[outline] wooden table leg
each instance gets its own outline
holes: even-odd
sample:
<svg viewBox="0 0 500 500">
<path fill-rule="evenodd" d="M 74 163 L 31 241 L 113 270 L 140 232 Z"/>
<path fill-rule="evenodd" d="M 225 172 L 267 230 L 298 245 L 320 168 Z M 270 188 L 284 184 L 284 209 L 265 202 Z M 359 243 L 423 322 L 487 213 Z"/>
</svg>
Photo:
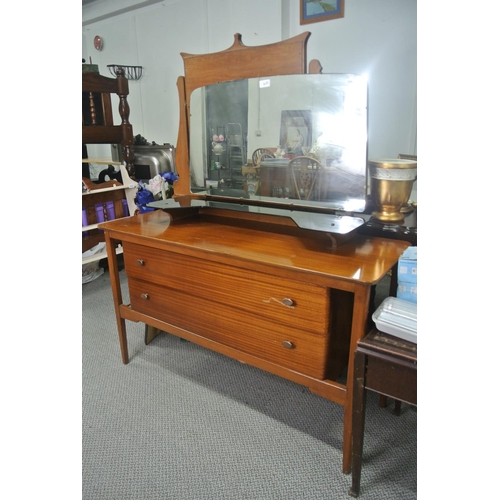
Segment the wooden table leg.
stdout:
<svg viewBox="0 0 500 500">
<path fill-rule="evenodd" d="M 161 333 L 161 330 L 155 327 L 146 324 L 145 327 L 145 344 L 148 345 L 155 338 Z"/>
<path fill-rule="evenodd" d="M 397 416 L 400 416 L 401 412 L 401 401 L 399 400 L 395 400 L 394 407 L 392 413 Z"/>
<path fill-rule="evenodd" d="M 352 438 L 352 461 L 351 465 L 352 475 L 352 483 L 348 494 L 353 497 L 357 497 L 359 493 L 360 487 L 362 459 L 366 404 L 365 376 L 366 360 L 366 356 L 362 353 L 356 352 L 354 363 L 353 409 Z"/>
<path fill-rule="evenodd" d="M 367 318 L 369 311 L 371 286 L 367 286 L 363 285 L 356 288 L 354 296 L 353 314 L 351 332 L 350 348 L 348 366 L 346 386 L 346 400 L 344 408 L 343 458 L 343 472 L 347 474 L 351 472 L 352 444 L 352 413 L 353 395 L 352 395 L 354 380 L 354 357 L 357 347 L 358 341 L 366 335 Z"/>
<path fill-rule="evenodd" d="M 125 320 L 122 318 L 119 310 L 122 303 L 122 296 L 120 283 L 119 272 L 116 253 L 115 249 L 116 241 L 110 237 L 107 231 L 105 235 L 107 256 L 113 299 L 118 330 L 122 361 L 126 365 L 129 361 Z"/>
</svg>

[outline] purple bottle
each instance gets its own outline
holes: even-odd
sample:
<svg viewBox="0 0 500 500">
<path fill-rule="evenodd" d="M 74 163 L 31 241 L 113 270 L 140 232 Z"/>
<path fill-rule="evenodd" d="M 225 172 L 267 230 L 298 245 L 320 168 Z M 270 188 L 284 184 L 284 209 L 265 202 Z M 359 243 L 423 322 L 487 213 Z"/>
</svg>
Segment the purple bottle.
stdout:
<svg viewBox="0 0 500 500">
<path fill-rule="evenodd" d="M 100 223 L 105 221 L 104 210 L 104 206 L 101 204 L 96 204 L 95 207 L 96 217 L 97 223 Z"/>
<path fill-rule="evenodd" d="M 129 215 L 128 204 L 126 199 L 122 199 L 123 211 L 124 217 L 130 216 Z"/>
<path fill-rule="evenodd" d="M 115 215 L 114 202 L 110 201 L 111 202 L 106 202 L 105 207 L 106 205 L 107 219 L 108 220 L 113 220 L 116 218 Z"/>
</svg>

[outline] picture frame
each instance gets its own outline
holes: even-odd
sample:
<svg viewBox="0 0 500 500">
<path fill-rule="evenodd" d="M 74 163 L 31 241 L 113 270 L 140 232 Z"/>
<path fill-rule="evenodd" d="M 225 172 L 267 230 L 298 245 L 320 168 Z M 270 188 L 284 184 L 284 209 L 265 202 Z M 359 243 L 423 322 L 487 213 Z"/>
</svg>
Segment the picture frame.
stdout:
<svg viewBox="0 0 500 500">
<path fill-rule="evenodd" d="M 295 154 L 302 154 L 302 147 L 311 147 L 312 135 L 312 127 L 311 129 L 312 118 L 310 110 L 284 110 L 281 114 L 280 141 L 280 146 L 286 153 Z"/>
<path fill-rule="evenodd" d="M 344 8 L 345 0 L 300 0 L 300 25 L 308 24 L 318 22 L 334 19 L 343 18 L 344 16 Z"/>
</svg>

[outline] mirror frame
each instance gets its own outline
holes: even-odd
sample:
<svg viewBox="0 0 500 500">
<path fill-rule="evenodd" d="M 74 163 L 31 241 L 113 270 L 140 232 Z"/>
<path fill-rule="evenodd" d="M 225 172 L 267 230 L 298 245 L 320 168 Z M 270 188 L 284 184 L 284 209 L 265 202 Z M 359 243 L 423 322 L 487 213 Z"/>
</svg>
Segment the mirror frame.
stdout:
<svg viewBox="0 0 500 500">
<path fill-rule="evenodd" d="M 190 100 L 192 92 L 198 88 L 217 83 L 248 78 L 271 76 L 299 74 L 306 74 L 306 45 L 311 32 L 305 32 L 292 38 L 272 44 L 251 47 L 243 44 L 239 33 L 234 34 L 234 42 L 232 46 L 223 51 L 198 55 L 182 52 L 185 76 L 178 76 L 177 85 L 179 95 L 180 113 L 179 130 L 176 151 L 176 165 L 179 178 L 174 185 L 174 199 L 182 206 L 189 206 L 192 199 L 209 199 L 205 193 L 191 193 L 191 183 L 189 149 L 190 119 Z M 318 60 L 312 60 L 309 64 L 309 73 L 320 74 L 322 70 L 321 65 Z"/>
</svg>

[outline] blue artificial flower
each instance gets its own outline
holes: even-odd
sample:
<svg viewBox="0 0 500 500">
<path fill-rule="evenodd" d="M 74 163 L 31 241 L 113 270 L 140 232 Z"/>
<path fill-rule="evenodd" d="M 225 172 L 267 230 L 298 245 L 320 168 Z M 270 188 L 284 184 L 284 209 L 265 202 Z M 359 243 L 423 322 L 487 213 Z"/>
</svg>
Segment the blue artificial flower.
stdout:
<svg viewBox="0 0 500 500">
<path fill-rule="evenodd" d="M 178 178 L 178 176 L 172 172 L 164 172 L 160 174 L 166 182 L 170 185 L 172 185 Z"/>
</svg>

